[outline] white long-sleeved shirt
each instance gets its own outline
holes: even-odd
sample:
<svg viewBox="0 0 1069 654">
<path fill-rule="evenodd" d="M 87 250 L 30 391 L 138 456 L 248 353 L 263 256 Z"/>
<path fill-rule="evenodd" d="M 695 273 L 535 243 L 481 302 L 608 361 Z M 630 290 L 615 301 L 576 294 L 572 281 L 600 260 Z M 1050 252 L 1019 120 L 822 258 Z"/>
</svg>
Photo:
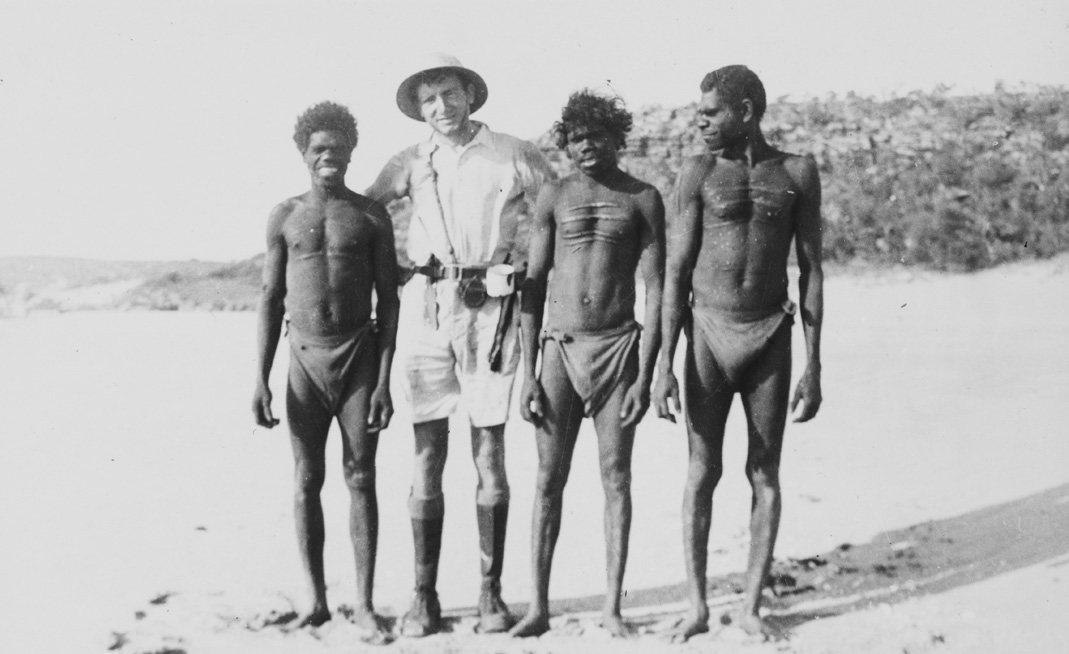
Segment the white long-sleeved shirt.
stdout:
<svg viewBox="0 0 1069 654">
<path fill-rule="evenodd" d="M 472 121 L 479 128 L 473 139 L 463 146 L 456 147 L 435 133 L 428 139 L 406 149 L 391 158 L 368 193 L 374 199 L 411 198 L 413 212 L 408 234 L 407 253 L 410 260 L 418 264 L 426 263 L 433 253 L 441 262 L 471 265 L 503 260 L 505 253 L 511 253 L 513 261 L 526 260 L 528 219 L 542 184 L 555 176 L 544 156 L 532 143 L 508 135 L 492 132 L 486 125 Z M 435 175 L 437 179 L 437 199 L 435 195 Z"/>
</svg>

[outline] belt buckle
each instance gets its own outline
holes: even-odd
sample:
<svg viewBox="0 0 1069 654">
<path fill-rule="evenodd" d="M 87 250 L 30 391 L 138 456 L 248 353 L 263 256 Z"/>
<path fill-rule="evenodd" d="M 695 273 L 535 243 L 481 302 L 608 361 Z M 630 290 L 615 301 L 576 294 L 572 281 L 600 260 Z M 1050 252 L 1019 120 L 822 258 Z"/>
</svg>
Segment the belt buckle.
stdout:
<svg viewBox="0 0 1069 654">
<path fill-rule="evenodd" d="M 462 267 L 455 265 L 443 265 L 443 279 L 454 281 L 462 279 Z"/>
</svg>

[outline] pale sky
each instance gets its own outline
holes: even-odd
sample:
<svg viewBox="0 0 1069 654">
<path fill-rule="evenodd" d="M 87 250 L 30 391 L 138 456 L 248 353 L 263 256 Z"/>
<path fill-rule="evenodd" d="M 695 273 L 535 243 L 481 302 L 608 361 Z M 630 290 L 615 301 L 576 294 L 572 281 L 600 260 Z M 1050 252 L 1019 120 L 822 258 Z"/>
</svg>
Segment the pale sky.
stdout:
<svg viewBox="0 0 1069 654">
<path fill-rule="evenodd" d="M 242 259 L 262 251 L 266 216 L 273 204 L 308 189 L 307 172 L 291 139 L 294 120 L 307 107 L 327 98 L 350 106 L 362 135 L 347 180 L 351 189 L 363 191 L 389 156 L 426 135 L 426 127 L 401 115 L 394 102 L 395 89 L 421 55 L 439 50 L 453 53 L 487 80 L 490 100 L 475 116 L 496 130 L 531 139 L 549 128 L 571 92 L 587 86 L 617 92 L 634 109 L 648 104 L 680 105 L 696 100 L 701 76 L 725 64 L 746 63 L 762 77 L 770 98 L 804 98 L 851 91 L 882 98 L 948 83 L 958 92 L 991 91 L 995 82 L 1069 85 L 1069 2 L 1041 0 L 1011 2 L 908 0 L 884 3 L 832 0 L 806 2 L 592 1 L 588 2 L 440 0 L 436 2 L 214 1 L 53 2 L 4 0 L 0 14 L 0 255 L 55 255 L 115 259 Z"/>
</svg>

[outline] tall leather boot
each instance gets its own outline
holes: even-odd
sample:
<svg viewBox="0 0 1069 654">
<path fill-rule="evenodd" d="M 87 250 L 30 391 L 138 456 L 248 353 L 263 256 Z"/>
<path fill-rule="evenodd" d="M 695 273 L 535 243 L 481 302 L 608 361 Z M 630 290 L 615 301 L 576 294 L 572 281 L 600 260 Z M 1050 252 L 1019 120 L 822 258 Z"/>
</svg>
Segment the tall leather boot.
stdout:
<svg viewBox="0 0 1069 654">
<path fill-rule="evenodd" d="M 436 591 L 437 576 L 444 518 L 440 515 L 436 517 L 416 517 L 437 511 L 412 510 L 412 525 L 415 555 L 415 590 L 410 608 L 402 618 L 401 627 L 401 635 L 408 637 L 422 637 L 438 632 L 441 626 L 441 609 Z M 409 505 L 420 501 L 412 500 Z"/>
<path fill-rule="evenodd" d="M 478 632 L 483 633 L 497 633 L 506 631 L 511 625 L 512 620 L 507 606 L 501 597 L 500 577 L 502 572 L 508 511 L 509 506 L 507 502 L 491 505 L 476 505 L 481 555 L 482 584 L 478 607 L 479 615 Z"/>
</svg>

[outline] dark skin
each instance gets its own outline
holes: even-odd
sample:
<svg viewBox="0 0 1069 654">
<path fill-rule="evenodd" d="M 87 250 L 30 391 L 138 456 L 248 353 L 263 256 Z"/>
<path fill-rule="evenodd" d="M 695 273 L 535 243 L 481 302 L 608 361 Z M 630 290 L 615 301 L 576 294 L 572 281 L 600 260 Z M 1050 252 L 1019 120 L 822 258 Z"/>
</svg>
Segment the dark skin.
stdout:
<svg viewBox="0 0 1069 654">
<path fill-rule="evenodd" d="M 659 417 L 673 421 L 680 410 L 680 393 L 672 368 L 677 341 L 691 295 L 695 307 L 725 312 L 770 312 L 787 291 L 786 263 L 792 238 L 795 244 L 799 269 L 800 312 L 806 344 L 806 367 L 789 402 L 790 362 L 789 338 L 781 345 L 771 346 L 736 389 L 730 385 L 703 342 L 688 344 L 686 379 L 687 426 L 690 452 L 684 506 L 684 542 L 691 610 L 672 638 L 682 641 L 708 630 L 709 615 L 705 595 L 707 552 L 713 493 L 723 471 L 722 452 L 725 425 L 734 392 L 740 393 L 748 424 L 749 444 L 746 473 L 752 487 L 751 542 L 740 624 L 750 634 L 769 636 L 772 630 L 759 616 L 761 593 L 770 568 L 781 511 L 779 464 L 788 407 L 797 423 L 812 419 L 820 408 L 820 340 L 823 311 L 823 276 L 821 262 L 820 180 L 814 161 L 776 150 L 765 141 L 749 98 L 731 106 L 715 89 L 702 95 L 697 122 L 709 152 L 686 162 L 678 182 L 678 211 L 668 231 L 668 260 L 662 328 L 665 345 L 658 366 L 659 377 L 653 400 Z"/>
<path fill-rule="evenodd" d="M 343 472 L 351 494 L 350 527 L 357 572 L 357 598 L 354 621 L 369 631 L 373 640 L 386 640 L 387 634 L 373 610 L 372 594 L 377 543 L 378 510 L 375 489 L 375 457 L 379 432 L 388 426 L 393 412 L 389 388 L 398 317 L 397 273 L 392 224 L 383 206 L 344 187 L 344 176 L 352 149 L 340 132 L 320 131 L 313 133 L 303 156 L 311 176 L 312 189 L 280 204 L 271 213 L 268 226 L 263 291 L 258 320 L 259 371 L 252 409 L 258 426 L 270 428 L 279 422 L 271 412 L 270 372 L 280 336 L 284 313 L 288 311 L 292 327 L 305 335 L 324 336 L 348 333 L 367 324 L 372 316 L 372 293 L 376 294 L 377 349 L 368 348 L 334 415 L 290 388 L 287 393 L 287 410 L 295 462 L 295 512 L 299 549 L 311 600 L 309 609 L 298 618 L 297 626 L 317 626 L 330 619 L 323 568 L 324 527 L 320 494 L 325 475 L 325 448 L 331 420 L 336 417 L 343 437 Z"/>
<path fill-rule="evenodd" d="M 602 482 L 606 497 L 604 515 L 607 568 L 607 588 L 602 624 L 615 638 L 633 634 L 620 615 L 620 601 L 628 548 L 631 515 L 630 470 L 635 428 L 649 406 L 651 375 L 660 342 L 658 330 L 664 265 L 664 207 L 657 189 L 624 173 L 617 166 L 617 143 L 602 127 L 571 127 L 566 148 L 580 172 L 545 186 L 538 199 L 532 229 L 528 275 L 524 287 L 521 319 L 524 357 L 524 379 L 520 402 L 522 417 L 536 426 L 539 468 L 532 525 L 532 598 L 527 615 L 510 631 L 513 636 L 535 636 L 549 630 L 548 590 L 551 564 L 562 515 L 562 498 L 583 413 L 583 404 L 562 367 L 544 356 L 541 380 L 535 375 L 549 271 L 555 271 L 549 289 L 549 324 L 562 331 L 602 331 L 620 327 L 634 320 L 635 274 L 641 258 L 646 287 L 645 324 L 653 326 L 642 340 L 637 371 L 622 379 L 593 417 L 597 434 Z M 610 210 L 585 208 L 595 203 L 613 205 Z"/>
</svg>

